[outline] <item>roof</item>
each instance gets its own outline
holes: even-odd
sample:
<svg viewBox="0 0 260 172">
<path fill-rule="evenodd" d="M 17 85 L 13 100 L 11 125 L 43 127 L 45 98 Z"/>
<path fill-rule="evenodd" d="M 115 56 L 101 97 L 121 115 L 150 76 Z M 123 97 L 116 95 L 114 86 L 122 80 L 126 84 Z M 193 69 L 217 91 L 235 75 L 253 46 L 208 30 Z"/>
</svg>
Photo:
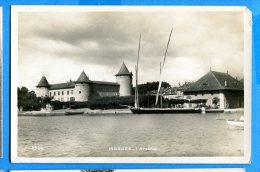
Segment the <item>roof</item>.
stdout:
<svg viewBox="0 0 260 172">
<path fill-rule="evenodd" d="M 177 88 L 175 87 L 166 87 L 168 88 L 161 87 L 159 94 L 170 95 L 176 95 L 177 93 Z M 151 90 L 153 91 L 150 91 L 146 94 L 154 95 L 152 94 L 157 94 L 158 90 Z"/>
<path fill-rule="evenodd" d="M 207 74 L 202 77 L 197 81 L 191 84 L 184 92 L 198 91 L 207 90 L 213 91 L 214 90 L 240 90 L 240 91 L 244 90 L 243 85 L 243 83 L 234 78 L 230 75 L 228 73 L 224 73 L 213 71 L 209 71 Z"/>
<path fill-rule="evenodd" d="M 83 70 L 76 82 L 77 83 L 85 83 L 90 81 L 88 77 L 85 73 Z"/>
<path fill-rule="evenodd" d="M 107 85 L 118 85 L 119 87 L 119 84 L 115 82 L 111 82 L 101 81 L 89 81 L 94 84 Z"/>
<path fill-rule="evenodd" d="M 128 75 L 132 75 L 131 71 L 130 73 L 126 66 L 124 62 L 123 63 L 120 69 L 116 75 L 114 76 L 119 76 Z"/>
<path fill-rule="evenodd" d="M 42 76 L 41 80 L 40 81 L 36 87 L 49 87 L 50 86 L 45 76 Z"/>
<path fill-rule="evenodd" d="M 75 82 L 71 81 L 66 83 L 51 84 L 49 90 L 52 90 L 65 89 L 75 88 Z M 91 83 L 99 85 L 112 85 L 119 86 L 119 84 L 114 82 L 97 81 L 96 81 L 89 81 L 89 83 Z"/>
<path fill-rule="evenodd" d="M 78 81 L 72 81 L 70 80 L 69 82 L 54 84 L 49 84 L 45 77 L 43 76 L 41 80 L 37 86 L 38 87 L 49 87 L 49 90 L 67 89 L 74 88 L 76 83 L 89 83 L 99 85 L 110 85 L 119 86 L 119 84 L 115 82 L 98 81 L 90 81 L 88 77 L 83 70 L 82 72 L 77 80 Z"/>
<path fill-rule="evenodd" d="M 49 90 L 66 89 L 73 88 L 75 87 L 75 83 L 71 81 L 66 83 L 51 84 Z"/>
<path fill-rule="evenodd" d="M 165 89 L 163 93 L 163 94 L 168 95 L 176 95 L 177 93 L 178 88 L 176 87 L 169 87 Z"/>
</svg>

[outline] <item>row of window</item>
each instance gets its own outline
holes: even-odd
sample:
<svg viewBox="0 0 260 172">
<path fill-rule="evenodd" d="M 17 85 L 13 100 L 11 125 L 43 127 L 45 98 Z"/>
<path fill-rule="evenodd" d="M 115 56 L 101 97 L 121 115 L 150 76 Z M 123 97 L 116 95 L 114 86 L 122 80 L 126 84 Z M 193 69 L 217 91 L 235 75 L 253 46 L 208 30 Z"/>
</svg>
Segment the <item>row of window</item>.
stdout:
<svg viewBox="0 0 260 172">
<path fill-rule="evenodd" d="M 61 95 L 64 95 L 66 93 L 68 95 L 73 95 L 73 90 L 68 90 L 66 91 L 57 91 L 49 92 L 49 95 L 50 97 L 53 96 L 59 95 L 57 96 Z M 116 92 L 104 92 L 100 91 L 98 92 L 102 95 L 100 96 L 116 96 L 119 94 Z M 79 94 L 83 93 L 81 92 L 83 91 L 79 91 Z"/>
<path fill-rule="evenodd" d="M 64 93 L 67 93 L 67 95 L 73 95 L 73 90 L 69 90 L 65 91 L 57 91 L 49 92 L 49 95 L 50 97 L 53 96 L 59 95 L 57 96 L 61 95 L 64 95 Z M 99 92 L 100 96 L 104 97 L 107 96 L 116 96 L 119 94 L 116 92 Z M 61 101 L 63 101 L 63 98 L 60 98 L 62 99 L 58 99 Z M 79 94 L 83 93 L 81 92 L 83 91 L 79 91 Z"/>
<path fill-rule="evenodd" d="M 69 97 L 71 98 L 68 97 L 66 101 L 69 102 L 67 101 L 72 101 L 70 102 L 75 101 L 75 97 Z M 58 98 L 57 100 L 62 102 L 65 101 L 64 98 Z"/>
<path fill-rule="evenodd" d="M 49 93 L 50 98 L 52 96 L 56 96 L 56 92 L 57 94 L 58 95 L 64 95 L 65 92 L 67 92 L 67 95 L 73 95 L 73 90 L 69 90 L 65 91 L 54 91 Z"/>
<path fill-rule="evenodd" d="M 204 96 L 204 92 L 202 90 L 201 95 Z M 212 90 L 211 93 L 212 96 L 214 94 Z M 197 96 L 197 92 L 195 92 L 195 96 Z"/>
<path fill-rule="evenodd" d="M 117 92 L 106 92 L 98 91 L 98 95 L 102 97 L 111 96 L 116 96 L 120 94 Z"/>
</svg>

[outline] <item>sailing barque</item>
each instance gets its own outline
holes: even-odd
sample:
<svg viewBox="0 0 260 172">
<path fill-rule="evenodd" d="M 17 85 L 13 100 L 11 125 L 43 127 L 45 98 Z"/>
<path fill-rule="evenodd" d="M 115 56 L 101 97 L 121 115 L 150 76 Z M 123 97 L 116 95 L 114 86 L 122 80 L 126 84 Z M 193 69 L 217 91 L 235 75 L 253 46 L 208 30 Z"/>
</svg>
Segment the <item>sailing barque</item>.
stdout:
<svg viewBox="0 0 260 172">
<path fill-rule="evenodd" d="M 140 54 L 140 48 L 141 36 L 140 34 L 138 48 L 138 53 L 137 64 L 135 67 L 136 78 L 135 97 L 135 107 L 130 107 L 131 112 L 135 114 L 145 114 L 158 113 L 156 114 L 165 113 L 201 113 L 202 111 L 201 109 L 189 108 L 149 108 L 140 108 L 139 104 L 138 91 L 138 70 Z M 160 64 L 160 79 L 157 93 L 156 97 L 156 101 L 155 105 L 157 106 L 162 82 L 162 78 L 163 68 L 166 60 L 167 54 L 168 49 L 171 38 L 172 33 L 173 29 L 171 29 L 170 35 L 167 43 L 166 50 L 164 54 L 163 64 Z"/>
</svg>

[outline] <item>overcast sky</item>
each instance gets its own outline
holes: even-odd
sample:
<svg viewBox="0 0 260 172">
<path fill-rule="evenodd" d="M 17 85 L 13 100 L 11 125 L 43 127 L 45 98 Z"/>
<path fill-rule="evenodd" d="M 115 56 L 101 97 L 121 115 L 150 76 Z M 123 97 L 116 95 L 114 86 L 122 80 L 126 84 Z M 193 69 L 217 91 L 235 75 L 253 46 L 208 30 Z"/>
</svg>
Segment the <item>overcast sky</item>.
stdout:
<svg viewBox="0 0 260 172">
<path fill-rule="evenodd" d="M 210 65 L 213 71 L 227 72 L 227 69 L 232 76 L 242 78 L 243 76 L 243 12 L 180 12 L 47 12 L 19 12 L 18 42 L 18 55 L 18 86 L 25 86 L 33 90 L 43 75 L 45 75 L 50 84 L 65 82 L 71 80 L 76 80 L 83 69 L 91 80 L 108 81 L 116 82 L 115 76 L 124 61 L 129 70 L 134 73 L 134 67 L 136 63 L 139 35 L 142 34 L 141 44 L 139 70 L 139 83 L 155 81 L 159 81 L 159 65 L 164 53 L 171 28 L 173 27 L 173 32 L 164 69 L 163 78 L 173 86 L 186 81 L 195 81 L 210 70 Z"/>
</svg>

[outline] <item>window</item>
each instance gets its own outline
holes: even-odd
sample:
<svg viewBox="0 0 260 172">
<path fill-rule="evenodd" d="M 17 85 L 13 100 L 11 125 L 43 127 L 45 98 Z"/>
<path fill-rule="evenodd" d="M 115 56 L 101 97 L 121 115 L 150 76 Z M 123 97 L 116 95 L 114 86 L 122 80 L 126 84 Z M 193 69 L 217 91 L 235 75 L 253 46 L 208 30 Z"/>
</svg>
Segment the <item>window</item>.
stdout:
<svg viewBox="0 0 260 172">
<path fill-rule="evenodd" d="M 67 91 L 67 95 L 69 95 L 69 91 Z"/>
<path fill-rule="evenodd" d="M 56 92 L 54 92 L 54 97 L 56 94 Z"/>
<path fill-rule="evenodd" d="M 58 91 L 58 95 L 60 95 L 60 91 Z"/>
<path fill-rule="evenodd" d="M 51 91 L 49 94 L 50 98 L 51 96 Z"/>
<path fill-rule="evenodd" d="M 61 102 L 63 102 L 63 98 L 61 98 Z"/>
<path fill-rule="evenodd" d="M 81 94 L 81 91 L 79 91 L 79 94 Z"/>
<path fill-rule="evenodd" d="M 195 96 L 197 96 L 197 92 L 195 92 Z"/>
<path fill-rule="evenodd" d="M 71 95 L 73 95 L 73 90 L 71 90 Z"/>
<path fill-rule="evenodd" d="M 64 95 L 64 91 L 62 91 L 62 95 Z"/>
<path fill-rule="evenodd" d="M 202 96 L 204 96 L 204 92 L 202 90 Z"/>
</svg>

